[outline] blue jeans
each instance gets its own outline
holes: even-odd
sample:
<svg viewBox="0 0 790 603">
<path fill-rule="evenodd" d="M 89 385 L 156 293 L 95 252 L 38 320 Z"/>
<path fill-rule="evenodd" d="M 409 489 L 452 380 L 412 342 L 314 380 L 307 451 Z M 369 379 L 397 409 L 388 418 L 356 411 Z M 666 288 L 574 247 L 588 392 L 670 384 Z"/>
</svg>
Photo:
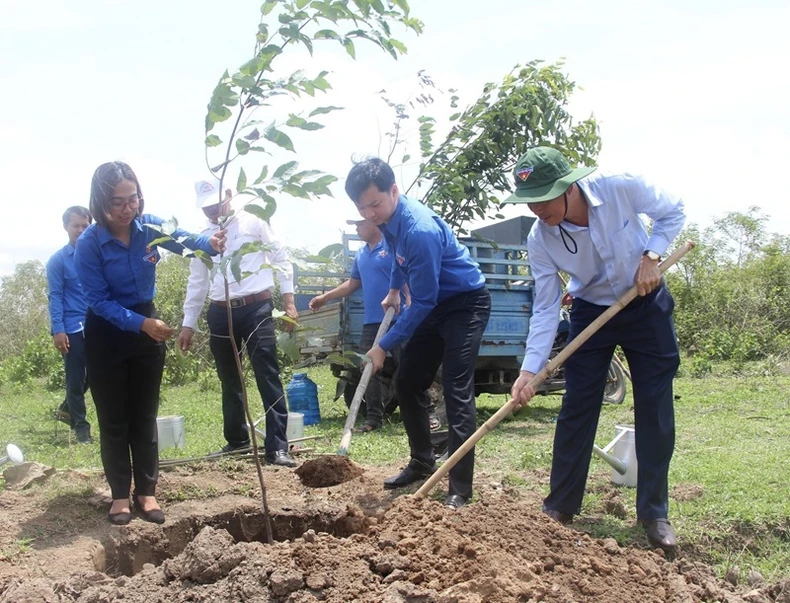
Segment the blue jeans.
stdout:
<svg viewBox="0 0 790 603">
<path fill-rule="evenodd" d="M 616 345 L 620 345 L 626 356 L 632 376 L 635 420 L 635 440 L 638 469 L 636 506 L 638 518 L 646 520 L 668 517 L 668 470 L 674 447 L 675 433 L 673 398 L 673 379 L 679 365 L 679 352 L 672 317 L 674 301 L 666 287 L 662 286 L 647 296 L 638 298 L 625 307 L 570 356 L 565 365 L 566 389 L 555 432 L 549 494 L 544 503 L 545 509 L 576 515 L 580 510 L 601 408 L 607 373 Z M 576 336 L 607 309 L 578 298 L 573 301 L 569 339 Z"/>
</svg>

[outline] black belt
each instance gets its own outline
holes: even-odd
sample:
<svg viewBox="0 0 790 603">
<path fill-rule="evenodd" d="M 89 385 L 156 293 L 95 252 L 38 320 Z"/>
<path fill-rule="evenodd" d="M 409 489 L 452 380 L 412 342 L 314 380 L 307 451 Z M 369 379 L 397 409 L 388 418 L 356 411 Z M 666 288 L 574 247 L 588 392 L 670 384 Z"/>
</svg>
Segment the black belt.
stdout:
<svg viewBox="0 0 790 603">
<path fill-rule="evenodd" d="M 231 299 L 229 303 L 224 300 L 210 300 L 210 303 L 213 304 L 224 307 L 230 306 L 232 308 L 239 308 L 254 303 L 269 300 L 273 297 L 270 290 L 266 290 L 261 292 L 238 298 Z"/>
</svg>

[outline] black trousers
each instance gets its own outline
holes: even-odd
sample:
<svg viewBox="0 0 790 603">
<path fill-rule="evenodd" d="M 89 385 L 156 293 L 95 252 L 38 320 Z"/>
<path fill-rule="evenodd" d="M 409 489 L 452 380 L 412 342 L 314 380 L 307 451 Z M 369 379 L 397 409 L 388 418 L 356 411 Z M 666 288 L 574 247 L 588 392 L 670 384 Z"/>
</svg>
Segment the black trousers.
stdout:
<svg viewBox="0 0 790 603">
<path fill-rule="evenodd" d="M 137 495 L 154 495 L 158 477 L 158 445 L 156 420 L 165 355 L 165 345 L 154 341 L 147 334 L 124 331 L 89 311 L 85 327 L 85 350 L 89 384 L 96 409 L 100 432 L 101 454 L 105 474 L 111 489 L 113 499 L 129 498 L 132 475 Z M 156 317 L 153 304 L 149 302 L 129 309 L 147 317 Z"/>
<path fill-rule="evenodd" d="M 544 503 L 545 508 L 572 514 L 580 512 L 600 412 L 608 369 L 616 345 L 620 344 L 628 361 L 633 384 L 636 453 L 638 466 L 636 506 L 638 518 L 647 520 L 668 517 L 668 470 L 674 447 L 675 431 L 673 400 L 673 379 L 679 365 L 679 354 L 672 316 L 675 301 L 665 286 L 661 286 L 647 296 L 636 299 L 617 314 L 576 351 L 565 364 L 566 389 L 555 432 L 549 494 Z M 608 308 L 577 299 L 572 303 L 570 337 L 575 337 Z"/>
<path fill-rule="evenodd" d="M 488 322 L 491 308 L 491 298 L 487 289 L 483 287 L 477 290 L 456 295 L 438 304 L 418 327 L 403 349 L 396 384 L 403 421 L 409 440 L 412 460 L 427 467 L 433 466 L 435 459 L 431 442 L 428 409 L 420 396 L 431 384 L 440 365 L 448 420 L 448 450 L 451 455 L 476 431 L 476 408 L 474 390 L 475 365 L 483 333 Z M 455 494 L 471 498 L 474 466 L 474 450 L 470 450 L 449 472 L 449 494 Z"/>
<path fill-rule="evenodd" d="M 279 373 L 275 330 L 272 315 L 273 304 L 271 299 L 232 309 L 234 331 L 233 335 L 240 352 L 245 348 L 250 359 L 265 411 L 265 449 L 267 453 L 288 450 L 286 431 L 287 423 L 287 406 Z M 241 383 L 230 339 L 226 307 L 211 303 L 206 316 L 210 332 L 210 348 L 215 360 L 218 375 L 221 382 L 224 436 L 229 444 L 236 446 L 249 442 L 249 434 L 243 403 Z"/>
</svg>

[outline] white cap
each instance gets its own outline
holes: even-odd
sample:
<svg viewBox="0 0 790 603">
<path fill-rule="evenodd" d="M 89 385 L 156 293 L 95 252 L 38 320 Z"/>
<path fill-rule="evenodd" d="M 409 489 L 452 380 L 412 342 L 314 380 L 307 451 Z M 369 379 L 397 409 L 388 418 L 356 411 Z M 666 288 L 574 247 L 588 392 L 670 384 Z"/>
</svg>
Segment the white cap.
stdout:
<svg viewBox="0 0 790 603">
<path fill-rule="evenodd" d="M 218 181 L 212 182 L 203 180 L 195 183 L 196 201 L 198 209 L 219 203 L 218 187 L 219 183 Z"/>
</svg>

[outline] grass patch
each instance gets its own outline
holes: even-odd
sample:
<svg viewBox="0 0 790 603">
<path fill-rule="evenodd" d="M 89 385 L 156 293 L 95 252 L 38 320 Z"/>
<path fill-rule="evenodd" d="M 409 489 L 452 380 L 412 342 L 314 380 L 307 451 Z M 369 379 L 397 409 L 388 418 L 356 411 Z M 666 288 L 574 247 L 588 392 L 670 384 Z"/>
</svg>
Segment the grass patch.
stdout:
<svg viewBox="0 0 790 603">
<path fill-rule="evenodd" d="M 790 457 L 786 453 L 790 435 L 790 403 L 786 394 L 790 386 L 790 376 L 761 376 L 758 371 L 743 371 L 737 377 L 719 376 L 701 379 L 681 378 L 676 381 L 677 443 L 670 473 L 670 516 L 679 533 L 684 553 L 712 564 L 723 574 L 729 566 L 755 567 L 769 580 L 790 576 Z M 552 395 L 537 397 L 529 407 L 505 422 L 480 442 L 476 451 L 478 469 L 500 476 L 506 486 L 547 494 L 547 475 L 551 465 L 553 432 L 562 397 Z M 55 467 L 101 470 L 98 441 L 92 445 L 77 445 L 62 424 L 57 427 L 48 413 L 62 400 L 60 395 L 47 392 L 41 383 L 20 389 L 7 385 L 0 388 L 0 446 L 12 442 L 21 447 L 27 459 Z M 163 388 L 160 415 L 184 415 L 187 441 L 184 448 L 162 450 L 162 458 L 198 457 L 224 446 L 219 388 L 191 386 Z M 609 467 L 594 457 L 579 526 L 595 537 L 613 537 L 623 544 L 645 541 L 641 530 L 635 526 L 635 490 L 612 487 Z M 319 453 L 336 453 L 347 414 L 343 400 L 333 401 L 335 382 L 327 367 L 310 368 L 308 373 L 318 386 L 322 422 L 305 428 L 305 435 L 321 436 L 305 444 Z M 408 444 L 397 415 L 379 431 L 367 435 L 354 434 L 350 450 L 352 460 L 369 466 L 407 462 Z M 616 424 L 633 422 L 633 406 L 630 394 L 622 405 L 603 407 L 596 440 L 601 447 L 614 438 Z M 478 398 L 478 421 L 482 422 L 498 410 L 506 397 L 485 395 Z M 263 409 L 255 386 L 249 389 L 254 417 L 260 417 Z M 209 498 L 214 492 L 183 490 L 177 498 Z M 89 420 L 98 436 L 93 405 L 88 397 Z M 227 472 L 247 468 L 223 461 Z M 622 517 L 610 512 L 612 504 L 624 510 Z M 66 486 L 60 495 L 71 494 Z"/>
</svg>

